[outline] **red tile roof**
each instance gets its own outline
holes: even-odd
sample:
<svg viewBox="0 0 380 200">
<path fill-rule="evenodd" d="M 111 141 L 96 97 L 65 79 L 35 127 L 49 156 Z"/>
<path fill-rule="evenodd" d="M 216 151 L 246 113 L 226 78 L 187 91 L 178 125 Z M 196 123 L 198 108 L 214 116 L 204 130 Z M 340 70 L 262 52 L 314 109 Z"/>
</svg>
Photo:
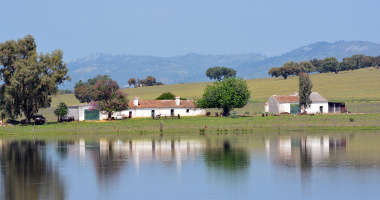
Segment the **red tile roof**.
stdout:
<svg viewBox="0 0 380 200">
<path fill-rule="evenodd" d="M 297 96 L 289 95 L 274 95 L 273 97 L 278 101 L 276 102 L 283 103 L 294 103 L 299 102 L 299 98 L 297 94 Z"/>
<path fill-rule="evenodd" d="M 140 105 L 136 106 L 134 105 L 133 101 L 129 101 L 129 108 L 163 108 L 178 107 L 189 108 L 193 108 L 197 107 L 193 104 L 193 100 L 180 100 L 180 105 L 177 106 L 175 102 L 175 100 L 139 100 L 138 103 Z"/>
</svg>

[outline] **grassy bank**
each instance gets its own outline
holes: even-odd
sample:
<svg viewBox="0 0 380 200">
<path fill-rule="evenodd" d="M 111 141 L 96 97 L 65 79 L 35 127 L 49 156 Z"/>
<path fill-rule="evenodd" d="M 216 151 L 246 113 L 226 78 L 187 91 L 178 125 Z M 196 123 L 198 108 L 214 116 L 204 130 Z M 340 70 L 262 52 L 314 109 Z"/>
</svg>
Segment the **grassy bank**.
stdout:
<svg viewBox="0 0 380 200">
<path fill-rule="evenodd" d="M 162 120 L 165 133 L 192 133 L 223 132 L 244 131 L 248 132 L 261 131 L 294 131 L 317 130 L 380 130 L 380 114 L 344 114 L 342 115 L 326 115 L 304 116 L 295 116 L 291 115 L 262 117 L 257 115 L 256 116 L 242 117 L 235 119 L 224 117 L 183 117 L 182 119 L 154 120 L 150 118 L 143 118 L 127 119 L 118 121 L 102 122 L 95 122 L 49 123 L 46 125 L 37 125 L 35 129 L 35 133 L 33 133 L 33 125 L 4 126 L 0 127 L 0 134 L 37 134 L 96 133 L 142 134 L 147 133 L 161 133 L 159 129 Z"/>
</svg>

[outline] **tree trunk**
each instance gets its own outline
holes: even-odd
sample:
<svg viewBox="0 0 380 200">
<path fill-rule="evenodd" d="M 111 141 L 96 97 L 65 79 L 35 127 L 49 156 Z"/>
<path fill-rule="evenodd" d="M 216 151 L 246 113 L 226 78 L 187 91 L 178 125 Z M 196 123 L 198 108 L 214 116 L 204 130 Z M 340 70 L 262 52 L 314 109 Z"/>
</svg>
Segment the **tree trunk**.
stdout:
<svg viewBox="0 0 380 200">
<path fill-rule="evenodd" d="M 28 116 L 27 115 L 26 116 L 24 112 L 25 118 L 25 124 L 30 124 L 30 120 Z"/>
<path fill-rule="evenodd" d="M 109 112 L 108 114 L 108 118 L 111 119 L 111 114 L 113 113 Z"/>
<path fill-rule="evenodd" d="M 223 116 L 229 116 L 229 113 L 230 109 L 228 108 L 223 108 Z"/>
</svg>

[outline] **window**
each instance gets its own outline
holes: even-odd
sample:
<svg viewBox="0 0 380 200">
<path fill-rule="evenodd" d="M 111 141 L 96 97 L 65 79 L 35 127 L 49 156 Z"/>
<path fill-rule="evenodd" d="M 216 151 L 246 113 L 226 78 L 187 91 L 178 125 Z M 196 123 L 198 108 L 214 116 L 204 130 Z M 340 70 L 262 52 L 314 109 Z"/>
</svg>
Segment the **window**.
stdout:
<svg viewBox="0 0 380 200">
<path fill-rule="evenodd" d="M 186 109 L 186 113 L 189 113 L 189 109 Z"/>
</svg>

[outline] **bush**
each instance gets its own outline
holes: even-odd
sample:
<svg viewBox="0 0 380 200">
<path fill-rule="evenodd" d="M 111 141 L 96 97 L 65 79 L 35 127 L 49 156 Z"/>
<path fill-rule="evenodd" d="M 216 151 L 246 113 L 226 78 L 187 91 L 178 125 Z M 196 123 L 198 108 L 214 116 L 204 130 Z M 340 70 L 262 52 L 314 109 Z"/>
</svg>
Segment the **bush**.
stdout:
<svg viewBox="0 0 380 200">
<path fill-rule="evenodd" d="M 354 122 L 356 120 L 352 117 L 350 117 L 349 120 L 350 122 Z"/>
<path fill-rule="evenodd" d="M 245 111 L 245 114 L 249 115 L 249 111 Z"/>
<path fill-rule="evenodd" d="M 235 114 L 232 114 L 227 117 L 231 118 L 239 118 L 239 116 Z"/>
</svg>

